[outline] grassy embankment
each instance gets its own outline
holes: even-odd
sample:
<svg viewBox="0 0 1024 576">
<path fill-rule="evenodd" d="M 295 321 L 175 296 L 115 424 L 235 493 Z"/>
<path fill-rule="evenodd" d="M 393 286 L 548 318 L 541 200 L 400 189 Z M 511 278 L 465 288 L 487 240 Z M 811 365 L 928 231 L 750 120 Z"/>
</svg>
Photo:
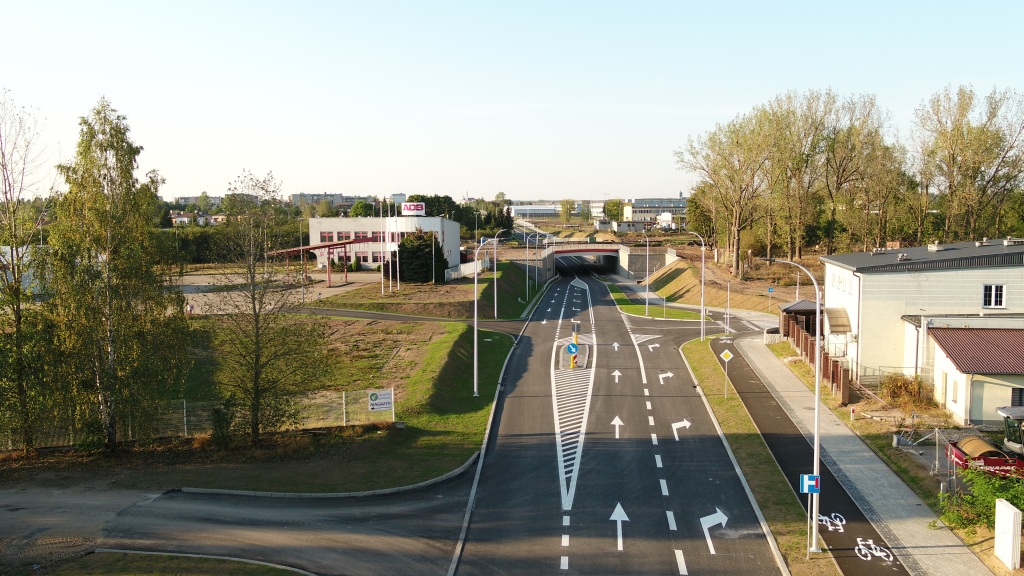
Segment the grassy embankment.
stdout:
<svg viewBox="0 0 1024 576">
<path fill-rule="evenodd" d="M 826 553 L 815 555 L 808 561 L 806 551 L 806 514 L 753 423 L 742 402 L 730 384 L 728 398 L 722 393 L 727 384 L 725 374 L 707 343 L 695 340 L 683 345 L 683 352 L 706 396 L 767 522 L 793 576 L 821 576 L 839 573 L 830 555 Z"/>
</svg>

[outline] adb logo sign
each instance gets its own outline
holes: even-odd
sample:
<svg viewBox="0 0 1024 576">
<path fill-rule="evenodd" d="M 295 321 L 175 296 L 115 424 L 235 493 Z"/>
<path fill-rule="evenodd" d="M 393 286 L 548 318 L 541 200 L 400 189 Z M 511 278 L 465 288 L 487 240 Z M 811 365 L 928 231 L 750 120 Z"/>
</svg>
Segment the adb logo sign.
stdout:
<svg viewBox="0 0 1024 576">
<path fill-rule="evenodd" d="M 402 215 L 425 216 L 425 204 L 421 202 L 406 202 L 402 204 Z"/>
</svg>

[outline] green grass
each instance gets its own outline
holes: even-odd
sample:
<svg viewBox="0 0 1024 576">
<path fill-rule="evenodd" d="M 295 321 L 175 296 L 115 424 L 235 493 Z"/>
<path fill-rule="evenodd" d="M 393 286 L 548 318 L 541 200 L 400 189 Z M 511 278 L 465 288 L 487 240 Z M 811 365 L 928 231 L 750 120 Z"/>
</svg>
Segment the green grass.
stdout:
<svg viewBox="0 0 1024 576">
<path fill-rule="evenodd" d="M 227 560 L 151 554 L 95 553 L 61 566 L 49 573 L 59 576 L 91 576 L 107 574 L 142 576 L 294 576 L 295 572 L 251 563 Z"/>
<path fill-rule="evenodd" d="M 698 312 L 673 308 L 663 308 L 661 300 L 659 300 L 648 305 L 632 303 L 619 287 L 613 284 L 607 284 L 612 297 L 621 311 L 628 314 L 653 318 L 660 318 L 676 320 L 699 320 L 701 316 Z"/>
<path fill-rule="evenodd" d="M 734 389 L 730 385 L 728 398 L 724 397 L 726 377 L 708 343 L 695 340 L 684 345 L 682 350 L 706 396 L 766 520 L 792 573 L 798 575 L 837 574 L 835 567 L 829 554 L 816 555 L 809 561 L 806 557 L 806 514 Z"/>
</svg>

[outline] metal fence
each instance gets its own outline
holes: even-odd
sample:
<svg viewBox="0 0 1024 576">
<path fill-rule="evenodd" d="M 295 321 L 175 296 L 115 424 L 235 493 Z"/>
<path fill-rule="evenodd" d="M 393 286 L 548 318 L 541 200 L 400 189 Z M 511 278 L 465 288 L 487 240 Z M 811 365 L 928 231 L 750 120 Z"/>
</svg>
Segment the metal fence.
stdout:
<svg viewBox="0 0 1024 576">
<path fill-rule="evenodd" d="M 394 422 L 394 409 L 370 410 L 370 394 L 379 390 L 361 390 L 350 392 L 318 392 L 301 399 L 297 404 L 298 420 L 290 429 L 310 429 Z M 208 434 L 212 431 L 213 411 L 223 403 L 216 401 L 191 401 L 182 399 L 163 402 L 159 407 L 153 421 L 151 429 L 147 427 L 147 434 L 153 437 L 189 437 Z M 55 417 L 35 430 L 34 443 L 37 448 L 52 448 L 73 446 L 80 442 L 84 434 L 68 422 Z M 0 445 L 9 450 L 23 449 L 21 438 L 15 433 L 9 432 L 0 438 Z M 119 436 L 124 442 L 138 439 L 137 431 L 132 422 L 120 422 Z"/>
</svg>

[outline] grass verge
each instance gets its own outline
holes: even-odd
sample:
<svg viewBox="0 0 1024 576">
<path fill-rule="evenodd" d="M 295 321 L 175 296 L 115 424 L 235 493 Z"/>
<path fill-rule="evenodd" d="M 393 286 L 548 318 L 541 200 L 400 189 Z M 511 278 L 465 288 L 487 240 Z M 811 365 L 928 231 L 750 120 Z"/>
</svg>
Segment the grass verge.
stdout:
<svg viewBox="0 0 1024 576">
<path fill-rule="evenodd" d="M 821 554 L 807 560 L 806 555 L 806 514 L 753 423 L 742 402 L 731 386 L 727 399 L 721 392 L 727 384 L 726 377 L 708 343 L 695 340 L 684 345 L 682 349 L 697 381 L 705 392 L 709 402 L 758 504 L 779 546 L 787 565 L 794 576 L 816 576 L 838 574 L 835 564 L 829 555 Z"/>
<path fill-rule="evenodd" d="M 622 290 L 617 286 L 613 284 L 607 284 L 612 297 L 621 311 L 628 314 L 659 319 L 688 320 L 699 320 L 701 316 L 698 312 L 673 308 L 667 308 L 663 307 L 661 302 L 657 302 L 653 305 L 646 304 L 636 304 L 632 303 Z"/>
</svg>

